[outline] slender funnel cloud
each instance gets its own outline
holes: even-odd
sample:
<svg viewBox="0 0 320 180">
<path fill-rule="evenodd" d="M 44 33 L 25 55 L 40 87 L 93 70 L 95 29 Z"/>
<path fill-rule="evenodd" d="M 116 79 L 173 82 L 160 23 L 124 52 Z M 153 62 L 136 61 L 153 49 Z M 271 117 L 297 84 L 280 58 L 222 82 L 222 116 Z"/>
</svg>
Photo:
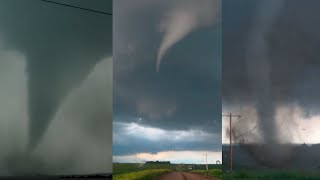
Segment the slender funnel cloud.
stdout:
<svg viewBox="0 0 320 180">
<path fill-rule="evenodd" d="M 99 60 L 99 59 L 88 60 L 82 59 L 72 59 L 74 58 L 66 59 L 62 57 L 58 59 L 65 59 L 65 61 L 57 61 L 53 64 L 41 60 L 40 56 L 30 56 L 32 60 L 29 60 L 27 65 L 28 71 L 29 112 L 29 139 L 28 150 L 30 151 L 34 149 L 41 140 L 63 99 L 73 90 L 71 89 L 78 87 Z"/>
<path fill-rule="evenodd" d="M 270 70 L 271 62 L 269 55 L 267 46 L 266 37 L 267 33 L 272 29 L 273 24 L 281 12 L 284 2 L 283 0 L 266 0 L 261 2 L 258 13 L 256 17 L 255 24 L 252 29 L 251 34 L 249 38 L 249 44 L 247 48 L 247 62 L 248 76 L 256 101 L 256 107 L 258 115 L 260 132 L 264 139 L 265 143 L 273 143 L 278 142 L 277 131 L 274 114 L 275 114 L 275 105 L 272 99 L 273 98 L 271 88 L 271 74 Z"/>
<path fill-rule="evenodd" d="M 258 14 L 256 17 L 255 24 L 252 29 L 249 39 L 249 44 L 247 48 L 247 59 L 248 79 L 250 83 L 253 95 L 255 98 L 255 106 L 257 111 L 259 132 L 263 139 L 264 144 L 263 148 L 254 148 L 252 152 L 261 163 L 270 167 L 280 167 L 290 162 L 292 155 L 292 148 L 285 146 L 280 146 L 281 140 L 280 132 L 277 126 L 275 114 L 277 105 L 275 101 L 275 96 L 272 90 L 271 68 L 271 59 L 268 46 L 266 39 L 267 34 L 272 30 L 274 24 L 278 18 L 282 11 L 281 10 L 284 5 L 284 0 L 265 0 L 260 3 Z"/>
<path fill-rule="evenodd" d="M 169 49 L 175 44 L 197 28 L 205 27 L 213 24 L 215 21 L 220 9 L 221 1 L 219 0 L 205 0 L 199 1 L 197 5 L 196 5 L 189 0 L 187 1 L 178 1 L 181 3 L 176 3 L 168 12 L 163 18 L 160 27 L 160 31 L 164 34 L 158 53 L 156 63 L 156 71 L 158 72 L 160 67 L 161 61 Z"/>
</svg>

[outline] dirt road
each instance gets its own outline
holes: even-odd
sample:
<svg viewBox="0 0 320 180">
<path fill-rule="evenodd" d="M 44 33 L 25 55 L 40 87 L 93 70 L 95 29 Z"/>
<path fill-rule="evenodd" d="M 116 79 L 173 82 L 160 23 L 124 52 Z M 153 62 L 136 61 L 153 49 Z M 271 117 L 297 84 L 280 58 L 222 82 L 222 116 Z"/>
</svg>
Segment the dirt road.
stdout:
<svg viewBox="0 0 320 180">
<path fill-rule="evenodd" d="M 217 178 L 213 178 L 195 174 L 186 172 L 171 172 L 173 173 L 168 173 L 161 176 L 156 180 L 220 180 Z"/>
</svg>

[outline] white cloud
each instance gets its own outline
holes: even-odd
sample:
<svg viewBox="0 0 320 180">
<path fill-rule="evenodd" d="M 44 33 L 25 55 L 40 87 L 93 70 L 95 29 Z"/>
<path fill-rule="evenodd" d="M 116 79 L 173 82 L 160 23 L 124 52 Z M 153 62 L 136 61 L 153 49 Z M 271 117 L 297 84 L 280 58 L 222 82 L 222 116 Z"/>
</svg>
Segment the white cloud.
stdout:
<svg viewBox="0 0 320 180">
<path fill-rule="evenodd" d="M 120 129 L 121 135 L 117 134 L 115 134 L 114 139 L 114 141 L 118 142 L 118 139 L 120 143 L 121 142 L 120 137 L 131 137 L 144 138 L 153 141 L 164 141 L 169 143 L 172 142 L 184 141 L 185 142 L 192 142 L 196 141 L 198 142 L 209 141 L 216 135 L 199 130 L 166 130 L 158 128 L 152 127 L 148 127 L 141 125 L 137 123 L 132 123 L 114 122 L 115 125 L 120 127 Z"/>
<path fill-rule="evenodd" d="M 155 160 L 164 161 L 169 161 L 172 163 L 191 163 L 202 164 L 206 163 L 204 154 L 209 154 L 208 157 L 207 162 L 210 164 L 215 164 L 218 159 L 221 163 L 222 161 L 222 152 L 209 151 L 162 151 L 164 152 L 159 152 L 154 154 L 148 153 L 138 153 L 133 155 L 119 156 L 114 156 L 113 158 L 113 162 L 128 163 L 128 162 L 135 163 L 142 163 L 146 161 L 157 161 Z"/>
</svg>

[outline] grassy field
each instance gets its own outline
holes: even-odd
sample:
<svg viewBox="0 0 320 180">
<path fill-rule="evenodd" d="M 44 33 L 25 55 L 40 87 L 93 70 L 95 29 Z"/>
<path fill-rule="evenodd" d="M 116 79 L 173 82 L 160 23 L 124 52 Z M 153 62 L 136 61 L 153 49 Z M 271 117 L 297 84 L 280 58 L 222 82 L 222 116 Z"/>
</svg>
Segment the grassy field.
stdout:
<svg viewBox="0 0 320 180">
<path fill-rule="evenodd" d="M 222 176 L 222 170 L 220 169 L 211 169 L 207 172 L 206 170 L 194 170 L 190 172 L 203 175 L 208 175 L 209 177 L 213 177 L 220 178 L 221 180 Z"/>
<path fill-rule="evenodd" d="M 120 174 L 133 172 L 145 170 L 162 169 L 167 169 L 175 171 L 177 169 L 177 165 L 173 164 L 148 164 L 140 163 L 142 164 L 136 163 L 114 163 L 113 166 L 113 175 L 115 175 Z"/>
<path fill-rule="evenodd" d="M 113 179 L 118 180 L 153 180 L 154 178 L 166 173 L 177 170 L 177 166 L 173 164 L 148 164 L 140 163 L 142 164 L 136 163 L 114 163 L 113 166 Z"/>
<path fill-rule="evenodd" d="M 142 164 L 136 163 L 114 163 L 113 166 L 113 179 L 118 180 L 151 180 L 163 174 L 174 171 L 187 171 L 187 165 L 179 164 L 148 164 L 140 163 Z M 209 169 L 211 169 L 208 174 L 208 176 L 221 178 L 221 165 L 209 165 Z M 205 165 L 196 165 L 192 166 L 196 169 L 190 172 L 207 175 L 205 174 L 207 174 L 205 170 Z"/>
<path fill-rule="evenodd" d="M 286 180 L 319 180 L 320 178 L 320 172 L 318 173 L 300 173 L 302 172 L 283 170 L 285 171 L 277 170 L 273 170 L 261 171 L 263 170 L 255 171 L 244 170 L 242 171 L 234 172 L 230 174 L 231 173 L 227 173 L 223 174 L 223 179 L 226 180 L 250 179 L 273 180 L 277 180 L 281 179 Z"/>
<path fill-rule="evenodd" d="M 113 179 L 118 180 L 152 180 L 161 175 L 173 171 L 169 169 L 150 169 L 148 170 L 136 171 L 134 172 L 118 174 L 113 176 Z"/>
</svg>

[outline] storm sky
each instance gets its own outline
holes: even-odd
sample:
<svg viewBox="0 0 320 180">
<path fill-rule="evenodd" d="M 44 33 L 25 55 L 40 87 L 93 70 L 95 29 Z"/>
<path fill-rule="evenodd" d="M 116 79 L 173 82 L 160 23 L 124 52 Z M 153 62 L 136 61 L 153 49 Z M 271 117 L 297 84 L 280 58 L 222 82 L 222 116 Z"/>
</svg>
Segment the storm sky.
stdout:
<svg viewBox="0 0 320 180">
<path fill-rule="evenodd" d="M 44 2 L 39 0 L 22 1 L 16 0 L 1 0 L 0 5 L 0 95 L 1 99 L 0 106 L 0 175 L 33 174 L 51 174 L 106 173 L 111 172 L 112 118 L 112 16 L 105 15 Z M 91 9 L 112 13 L 112 1 L 98 0 L 89 1 L 81 0 L 76 2 L 57 0 L 59 2 Z M 28 149 L 31 154 L 26 154 Z"/>
<path fill-rule="evenodd" d="M 220 1 L 204 0 L 200 2 L 180 0 L 151 1 L 143 0 L 134 1 L 126 0 L 119 0 L 114 2 L 114 29 L 113 33 L 114 41 L 114 70 L 113 129 L 113 162 L 141 162 L 149 160 L 167 160 L 180 163 L 187 162 L 204 163 L 204 153 L 210 152 L 209 163 L 221 160 L 221 32 Z"/>
<path fill-rule="evenodd" d="M 320 143 L 319 135 L 319 96 L 320 88 L 319 84 L 320 70 L 319 50 L 320 46 L 320 26 L 317 20 L 319 13 L 320 2 L 316 0 L 303 1 L 299 0 L 244 0 L 240 1 L 230 0 L 224 0 L 223 5 L 223 87 L 223 113 L 234 113 L 242 115 L 241 119 L 234 121 L 236 130 L 243 140 L 250 142 L 261 141 L 261 138 L 267 139 L 271 136 L 276 136 L 276 141 L 286 143 Z M 226 120 L 223 127 L 224 143 L 228 143 L 228 138 L 225 134 L 228 124 Z"/>
</svg>

